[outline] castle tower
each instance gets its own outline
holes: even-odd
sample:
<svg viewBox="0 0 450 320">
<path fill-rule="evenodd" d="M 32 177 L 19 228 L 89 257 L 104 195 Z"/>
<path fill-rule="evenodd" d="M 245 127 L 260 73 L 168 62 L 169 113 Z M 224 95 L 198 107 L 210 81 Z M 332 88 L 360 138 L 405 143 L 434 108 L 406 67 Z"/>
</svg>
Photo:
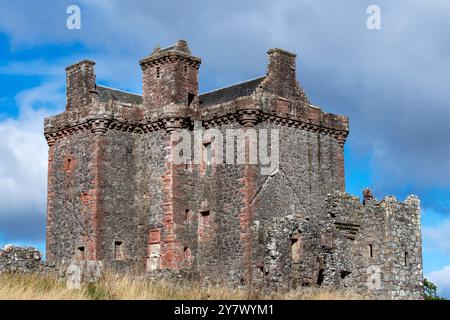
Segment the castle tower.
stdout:
<svg viewBox="0 0 450 320">
<path fill-rule="evenodd" d="M 191 55 L 187 42 L 183 40 L 179 40 L 175 45 L 161 49 L 157 47 L 151 55 L 141 60 L 140 63 L 143 73 L 143 96 L 144 106 L 149 109 L 153 109 L 172 104 L 182 104 L 189 108 L 195 109 L 198 104 L 198 71 L 201 61 L 201 59 Z"/>
<path fill-rule="evenodd" d="M 397 298 L 420 297 L 422 273 L 419 201 L 412 197 L 403 204 L 388 198 L 377 203 L 367 191 L 363 205 L 354 197 L 344 194 L 344 146 L 349 130 L 347 117 L 326 112 L 309 103 L 296 77 L 295 64 L 296 55 L 278 48 L 270 50 L 267 75 L 198 95 L 198 70 L 201 60 L 191 55 L 186 41 L 178 41 L 174 46 L 156 50 L 140 62 L 143 73 L 143 97 L 95 83 L 94 61 L 84 60 L 67 68 L 67 110 L 61 114 L 45 118 L 45 134 L 49 147 L 47 225 L 47 261 L 60 265 L 73 260 L 101 262 L 109 269 L 123 271 L 154 272 L 165 269 L 178 271 L 167 275 L 206 278 L 241 286 L 289 289 L 301 286 L 327 286 L 376 291 L 376 296 Z M 265 148 L 258 138 L 259 157 L 263 148 L 271 154 L 270 167 L 261 162 L 229 165 L 215 161 L 219 150 L 237 154 L 236 145 L 247 145 L 243 152 L 247 159 L 252 141 L 247 140 L 250 132 L 259 135 L 264 132 L 271 135 Z M 177 129 L 190 128 L 197 119 L 205 129 L 214 129 L 216 133 L 197 139 L 204 157 L 200 164 L 189 160 L 192 143 L 182 150 L 188 161 L 180 163 L 175 147 L 190 136 L 177 137 Z M 382 288 L 378 289 L 367 285 L 372 270 L 380 270 Z"/>
</svg>

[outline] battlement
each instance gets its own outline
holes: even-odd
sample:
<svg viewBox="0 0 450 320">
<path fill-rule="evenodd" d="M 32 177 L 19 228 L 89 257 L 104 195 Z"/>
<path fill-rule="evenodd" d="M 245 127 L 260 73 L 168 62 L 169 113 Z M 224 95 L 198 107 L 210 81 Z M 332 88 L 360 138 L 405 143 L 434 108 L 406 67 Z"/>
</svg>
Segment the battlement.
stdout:
<svg viewBox="0 0 450 320">
<path fill-rule="evenodd" d="M 378 216 L 378 218 L 389 218 L 410 223 L 420 224 L 420 199 L 415 195 L 410 195 L 403 201 L 399 201 L 393 196 L 385 196 L 382 200 L 378 200 L 372 196 L 367 196 L 366 193 L 362 203 L 359 197 L 347 193 L 345 192 L 337 191 L 334 193 L 327 195 L 327 201 L 329 208 L 328 212 L 333 218 L 338 217 L 348 219 L 374 218 L 374 216 Z"/>
</svg>

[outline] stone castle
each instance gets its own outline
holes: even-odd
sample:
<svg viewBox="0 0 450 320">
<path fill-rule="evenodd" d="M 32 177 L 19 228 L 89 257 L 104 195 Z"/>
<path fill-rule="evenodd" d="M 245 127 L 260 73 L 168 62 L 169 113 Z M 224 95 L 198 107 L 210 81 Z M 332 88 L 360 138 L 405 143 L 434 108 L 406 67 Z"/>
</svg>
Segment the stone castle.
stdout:
<svg viewBox="0 0 450 320">
<path fill-rule="evenodd" d="M 303 286 L 320 286 L 352 290 L 375 298 L 417 299 L 422 297 L 422 261 L 419 199 L 412 195 L 401 203 L 391 196 L 378 201 L 365 189 L 363 202 L 345 193 L 344 146 L 349 130 L 347 117 L 326 113 L 309 102 L 296 77 L 295 54 L 279 49 L 268 50 L 269 65 L 265 76 L 202 94 L 198 93 L 198 73 L 201 59 L 192 55 L 185 41 L 178 41 L 174 46 L 156 50 L 140 61 L 143 83 L 143 96 L 97 85 L 93 61 L 85 60 L 67 67 L 67 103 L 65 112 L 45 119 L 45 136 L 49 144 L 47 234 L 47 261 L 57 264 L 74 259 L 101 261 L 110 268 L 155 273 L 167 270 L 194 274 L 201 278 L 222 279 L 231 284 L 287 289 Z M 260 163 L 234 165 L 218 164 L 207 160 L 199 165 L 188 162 L 181 165 L 173 162 L 174 133 L 181 129 L 192 130 L 198 120 L 205 129 L 279 130 L 279 168 L 267 176 L 260 173 Z M 214 157 L 208 149 L 213 141 L 205 140 L 202 151 Z"/>
</svg>

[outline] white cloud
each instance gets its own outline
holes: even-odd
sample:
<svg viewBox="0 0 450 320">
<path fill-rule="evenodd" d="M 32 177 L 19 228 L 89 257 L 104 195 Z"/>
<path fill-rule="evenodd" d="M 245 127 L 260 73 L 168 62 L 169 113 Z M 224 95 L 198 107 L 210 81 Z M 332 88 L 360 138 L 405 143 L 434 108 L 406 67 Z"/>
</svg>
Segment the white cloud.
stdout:
<svg viewBox="0 0 450 320">
<path fill-rule="evenodd" d="M 423 241 L 425 250 L 434 251 L 441 251 L 445 253 L 450 254 L 450 219 L 442 220 L 438 225 L 432 227 L 424 226 L 423 229 Z"/>
<path fill-rule="evenodd" d="M 21 92 L 15 99 L 20 107 L 20 112 L 17 119 L 7 119 L 0 122 L 0 233 L 5 241 L 22 240 L 40 240 L 44 238 L 47 172 L 47 145 L 43 133 L 43 119 L 64 105 L 64 96 L 61 92 L 60 78 L 54 82 L 47 82 L 38 87 Z"/>
<path fill-rule="evenodd" d="M 450 266 L 446 266 L 442 269 L 437 271 L 430 272 L 427 276 L 426 274 L 426 278 L 436 285 L 438 289 L 438 295 L 445 297 L 450 300 Z"/>
<path fill-rule="evenodd" d="M 49 62 L 41 58 L 42 59 L 33 60 L 24 62 L 22 61 L 10 61 L 6 64 L 0 66 L 0 74 L 8 74 L 28 76 L 59 76 L 64 75 L 64 68 L 61 68 L 62 64 L 57 64 L 53 61 Z"/>
</svg>

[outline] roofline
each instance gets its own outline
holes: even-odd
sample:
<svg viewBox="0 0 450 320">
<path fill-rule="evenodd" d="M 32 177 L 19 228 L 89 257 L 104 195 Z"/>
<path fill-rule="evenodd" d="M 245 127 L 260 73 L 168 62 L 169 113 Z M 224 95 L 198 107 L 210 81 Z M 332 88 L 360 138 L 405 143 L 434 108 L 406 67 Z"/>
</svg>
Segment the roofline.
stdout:
<svg viewBox="0 0 450 320">
<path fill-rule="evenodd" d="M 217 91 L 228 88 L 238 85 L 248 82 L 253 81 L 259 79 L 265 78 L 267 76 L 265 75 L 263 76 L 262 76 L 250 79 L 236 83 L 222 87 L 205 92 L 198 94 L 200 95 L 198 96 L 203 95 Z"/>
<path fill-rule="evenodd" d="M 124 93 L 131 94 L 137 96 L 142 97 L 142 95 L 119 89 L 110 87 L 103 85 L 98 84 L 96 85 L 104 88 L 113 90 L 118 91 Z"/>
</svg>

